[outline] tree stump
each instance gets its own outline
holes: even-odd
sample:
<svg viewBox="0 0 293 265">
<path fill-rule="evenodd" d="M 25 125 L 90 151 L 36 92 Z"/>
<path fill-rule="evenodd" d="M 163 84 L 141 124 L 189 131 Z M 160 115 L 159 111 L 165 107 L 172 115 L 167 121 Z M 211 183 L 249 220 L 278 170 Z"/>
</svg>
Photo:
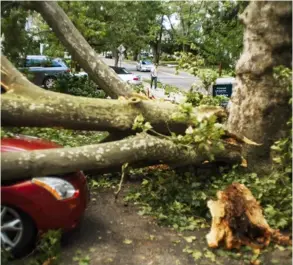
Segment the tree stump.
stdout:
<svg viewBox="0 0 293 265">
<path fill-rule="evenodd" d="M 279 231 L 271 228 L 265 219 L 261 207 L 250 191 L 245 185 L 237 183 L 233 183 L 223 191 L 218 191 L 217 194 L 218 201 L 209 200 L 208 204 L 212 217 L 212 224 L 210 232 L 206 237 L 209 247 L 214 248 L 218 247 L 223 241 L 227 249 L 239 248 L 243 245 L 247 245 L 256 248 L 263 248 L 269 245 L 270 241 L 273 240 L 280 244 L 288 244 L 292 245 L 291 239 L 287 236 L 282 235 Z"/>
</svg>

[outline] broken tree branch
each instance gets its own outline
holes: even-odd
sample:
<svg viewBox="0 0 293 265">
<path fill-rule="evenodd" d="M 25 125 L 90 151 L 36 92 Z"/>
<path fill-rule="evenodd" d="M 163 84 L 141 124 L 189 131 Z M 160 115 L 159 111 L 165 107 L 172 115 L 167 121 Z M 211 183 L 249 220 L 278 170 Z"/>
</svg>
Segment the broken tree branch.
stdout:
<svg viewBox="0 0 293 265">
<path fill-rule="evenodd" d="M 121 100 L 99 99 L 80 97 L 49 91 L 40 88 L 30 82 L 18 71 L 13 66 L 4 56 L 2 56 L 1 73 L 2 79 L 1 83 L 5 88 L 7 92 L 1 96 L 2 106 L 1 111 L 2 125 L 7 126 L 27 126 L 44 127 L 57 126 L 69 129 L 84 130 L 93 130 L 130 133 L 134 121 L 137 116 L 141 114 L 150 123 L 157 132 L 169 134 L 169 128 L 174 132 L 183 133 L 188 125 L 189 121 L 177 121 L 172 118 L 173 113 L 179 112 L 179 106 L 168 102 L 161 102 L 149 100 L 138 100 L 134 102 L 133 97 L 128 100 Z M 215 115 L 221 117 L 226 115 L 222 107 L 200 107 L 194 108 L 193 113 L 199 120 Z"/>
<path fill-rule="evenodd" d="M 130 165 L 137 163 L 141 165 L 159 164 L 163 163 L 179 166 L 190 164 L 196 165 L 200 165 L 203 161 L 208 160 L 208 155 L 197 151 L 196 145 L 188 147 L 176 144 L 171 141 L 152 136 L 144 133 L 118 141 L 73 148 L 60 148 L 54 149 L 19 152 L 7 152 L 2 154 L 2 163 L 1 167 L 2 173 L 2 181 L 8 181 L 33 177 L 34 176 L 44 176 L 52 174 L 61 174 L 83 170 L 100 170 L 118 168 L 127 162 Z M 226 150 L 218 152 L 215 156 L 215 160 L 230 163 L 239 163 L 241 160 L 241 147 L 232 145 L 226 144 Z"/>
</svg>

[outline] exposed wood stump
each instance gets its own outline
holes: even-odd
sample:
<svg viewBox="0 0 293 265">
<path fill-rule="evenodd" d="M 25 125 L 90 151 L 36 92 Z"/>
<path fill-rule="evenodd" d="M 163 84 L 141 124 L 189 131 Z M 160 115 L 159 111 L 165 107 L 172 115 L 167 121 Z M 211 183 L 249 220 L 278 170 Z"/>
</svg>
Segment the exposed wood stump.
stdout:
<svg viewBox="0 0 293 265">
<path fill-rule="evenodd" d="M 209 247 L 215 248 L 218 247 L 221 242 L 224 242 L 227 249 L 238 248 L 242 245 L 248 245 L 254 248 L 263 248 L 269 245 L 270 241 L 274 239 L 277 243 L 284 244 L 292 244 L 291 239 L 287 236 L 282 235 L 279 231 L 271 228 L 268 224 L 263 215 L 261 207 L 250 191 L 244 184 L 234 183 L 222 191 L 218 191 L 217 194 L 218 201 L 209 200 L 208 204 L 212 217 L 212 225 L 209 234 L 206 236 Z"/>
</svg>

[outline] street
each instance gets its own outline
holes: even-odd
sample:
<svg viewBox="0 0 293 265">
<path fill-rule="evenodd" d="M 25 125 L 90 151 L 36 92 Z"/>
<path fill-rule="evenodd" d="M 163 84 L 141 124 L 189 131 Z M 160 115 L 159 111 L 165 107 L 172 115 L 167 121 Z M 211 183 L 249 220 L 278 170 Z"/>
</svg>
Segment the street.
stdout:
<svg viewBox="0 0 293 265">
<path fill-rule="evenodd" d="M 158 69 L 158 81 L 162 82 L 164 84 L 173 85 L 185 91 L 188 91 L 193 83 L 199 80 L 199 79 L 192 75 L 188 73 L 183 71 L 179 71 L 178 76 L 176 73 L 176 69 L 174 68 L 163 66 L 159 66 Z M 150 74 L 150 72 L 140 72 L 136 70 L 136 64 L 133 60 L 133 62 L 129 61 L 125 62 L 126 61 L 122 61 L 121 67 L 124 67 L 129 71 L 142 77 L 143 80 L 151 79 Z M 102 57 L 103 60 L 107 65 L 114 66 L 114 59 L 109 59 Z M 120 68 L 120 63 L 118 65 Z"/>
</svg>

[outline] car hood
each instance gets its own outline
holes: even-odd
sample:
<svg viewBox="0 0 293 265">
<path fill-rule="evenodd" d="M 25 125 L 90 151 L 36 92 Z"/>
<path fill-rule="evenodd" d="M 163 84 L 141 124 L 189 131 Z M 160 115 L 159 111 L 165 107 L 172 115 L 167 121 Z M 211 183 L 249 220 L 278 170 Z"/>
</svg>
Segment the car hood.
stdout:
<svg viewBox="0 0 293 265">
<path fill-rule="evenodd" d="M 63 147 L 59 145 L 50 141 L 45 140 L 33 137 L 20 135 L 13 138 L 5 138 L 1 139 L 1 152 L 16 152 L 25 151 L 38 150 L 45 149 L 58 148 Z"/>
<path fill-rule="evenodd" d="M 118 78 L 119 77 L 124 81 L 129 81 L 134 79 L 132 78 L 139 78 L 140 81 L 140 77 L 136 75 L 132 74 L 118 74 Z"/>
</svg>

